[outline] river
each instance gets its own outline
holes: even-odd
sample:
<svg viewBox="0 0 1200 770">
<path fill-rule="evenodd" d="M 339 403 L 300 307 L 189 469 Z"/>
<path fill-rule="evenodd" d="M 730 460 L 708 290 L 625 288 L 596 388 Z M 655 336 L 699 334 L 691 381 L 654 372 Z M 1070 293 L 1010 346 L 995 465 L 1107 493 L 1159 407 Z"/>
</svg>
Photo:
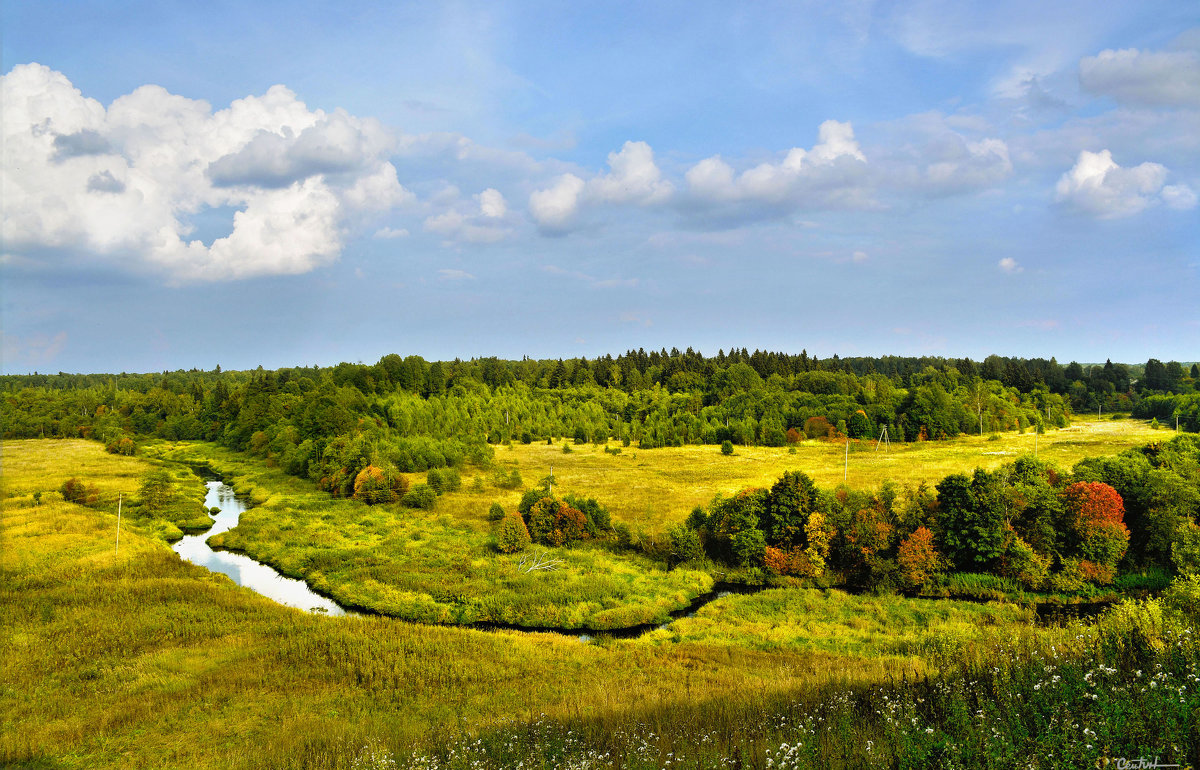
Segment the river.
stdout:
<svg viewBox="0 0 1200 770">
<path fill-rule="evenodd" d="M 225 551 L 215 551 L 207 543 L 207 538 L 235 527 L 246 508 L 230 486 L 220 481 L 205 481 L 207 490 L 204 506 L 210 510 L 215 507 L 220 509 L 211 528 L 201 534 L 185 536 L 173 546 L 173 550 L 189 562 L 226 575 L 239 585 L 247 587 L 281 604 L 311 612 L 333 615 L 345 615 L 345 611 L 330 599 L 313 592 L 305 582 L 283 576 L 270 567 L 241 554 Z"/>
</svg>

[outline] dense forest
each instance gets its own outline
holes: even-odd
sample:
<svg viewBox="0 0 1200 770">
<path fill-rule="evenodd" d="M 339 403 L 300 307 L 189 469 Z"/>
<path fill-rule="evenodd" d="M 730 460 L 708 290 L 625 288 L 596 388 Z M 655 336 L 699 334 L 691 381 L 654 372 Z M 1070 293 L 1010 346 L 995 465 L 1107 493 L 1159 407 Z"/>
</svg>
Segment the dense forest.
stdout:
<svg viewBox="0 0 1200 770">
<path fill-rule="evenodd" d="M 493 358 L 430 363 L 417 356 L 386 355 L 373 365 L 342 363 L 336 366 L 228 372 L 191 370 L 150 374 L 32 374 L 1 377 L 3 437 L 92 437 L 120 452 L 134 452 L 138 437 L 209 440 L 271 459 L 292 475 L 312 478 L 334 494 L 349 494 L 358 472 L 371 465 L 407 472 L 472 463 L 487 464 L 494 444 L 565 437 L 581 443 L 615 441 L 645 449 L 686 444 L 782 445 L 805 438 L 840 437 L 875 439 L 886 430 L 891 441 L 938 440 L 962 434 L 1065 427 L 1073 414 L 1124 412 L 1200 431 L 1200 370 L 1150 359 L 1144 366 L 1059 364 L 1055 360 L 989 357 L 982 361 L 925 357 L 829 358 L 740 350 L 707 357 L 691 351 L 631 351 L 615 358 L 510 361 Z"/>
</svg>

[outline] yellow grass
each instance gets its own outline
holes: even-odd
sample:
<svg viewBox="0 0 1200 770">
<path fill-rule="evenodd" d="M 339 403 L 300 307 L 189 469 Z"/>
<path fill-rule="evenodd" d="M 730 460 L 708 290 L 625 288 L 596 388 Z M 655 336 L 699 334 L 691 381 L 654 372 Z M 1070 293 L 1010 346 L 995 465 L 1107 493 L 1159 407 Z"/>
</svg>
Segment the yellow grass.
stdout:
<svg viewBox="0 0 1200 770">
<path fill-rule="evenodd" d="M 556 489 L 597 498 L 608 507 L 616 519 L 652 532 L 683 520 L 695 505 L 705 505 L 718 493 L 732 493 L 746 487 L 770 487 L 786 470 L 806 471 L 822 488 L 832 488 L 844 482 L 855 488 L 875 489 L 887 479 L 900 484 L 934 483 L 954 472 L 971 472 L 975 467 L 993 469 L 1035 449 L 1033 432 L 1004 434 L 995 442 L 974 435 L 946 441 L 907 443 L 875 448 L 875 442 L 851 442 L 847 474 L 844 442 L 806 441 L 792 453 L 786 448 L 737 447 L 733 456 L 723 456 L 718 446 L 690 446 L 642 450 L 630 446 L 614 456 L 593 445 L 573 445 L 571 454 L 563 454 L 561 442 L 497 447 L 495 457 L 500 468 L 518 467 L 527 487 L 553 471 Z M 1146 422 L 1131 420 L 1092 420 L 1037 437 L 1037 456 L 1066 470 L 1083 458 L 1112 454 L 1170 436 L 1166 431 L 1151 429 Z M 464 475 L 464 491 L 439 500 L 439 509 L 466 519 L 483 519 L 488 506 L 468 491 L 472 480 L 469 473 Z M 488 488 L 487 501 L 498 498 L 508 507 L 514 507 L 521 494 Z"/>
</svg>

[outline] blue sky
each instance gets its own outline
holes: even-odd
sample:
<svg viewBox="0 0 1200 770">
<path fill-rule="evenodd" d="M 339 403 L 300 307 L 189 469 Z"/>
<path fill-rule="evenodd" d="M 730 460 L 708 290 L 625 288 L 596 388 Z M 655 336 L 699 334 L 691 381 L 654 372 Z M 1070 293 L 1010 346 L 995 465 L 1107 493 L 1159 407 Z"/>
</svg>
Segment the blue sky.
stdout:
<svg viewBox="0 0 1200 770">
<path fill-rule="evenodd" d="M 450 3 L 438 4 L 6 2 L 3 13 L 3 195 L 0 302 L 4 371 L 141 371 L 372 362 L 391 351 L 434 359 L 477 356 L 588 357 L 635 348 L 758 348 L 830 355 L 1056 356 L 1061 362 L 1200 358 L 1200 7 L 1193 3 L 760 3 Z"/>
</svg>

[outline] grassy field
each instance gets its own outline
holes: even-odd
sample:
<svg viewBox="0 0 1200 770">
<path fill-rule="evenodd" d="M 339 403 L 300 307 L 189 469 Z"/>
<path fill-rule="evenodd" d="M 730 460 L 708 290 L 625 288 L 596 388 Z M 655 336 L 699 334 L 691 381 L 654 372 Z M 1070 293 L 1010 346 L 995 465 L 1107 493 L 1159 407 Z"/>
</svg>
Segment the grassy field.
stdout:
<svg viewBox="0 0 1200 770">
<path fill-rule="evenodd" d="M 493 482 L 497 469 L 465 468 L 462 490 L 441 496 L 432 512 L 334 499 L 306 480 L 290 477 L 261 460 L 208 443 L 151 443 L 145 451 L 162 459 L 211 465 L 257 503 L 233 530 L 214 537 L 213 544 L 245 553 L 313 586 L 343 604 L 425 623 L 458 624 L 493 622 L 527 627 L 609 629 L 662 621 L 714 584 L 711 574 L 693 569 L 669 570 L 640 554 L 586 546 L 545 551 L 563 562 L 555 572 L 521 573 L 519 555 L 504 555 L 494 548 L 486 515 L 493 501 L 513 511 L 523 490 L 500 489 Z M 496 448 L 496 466 L 504 471 L 519 470 L 527 488 L 553 472 L 556 491 L 597 498 L 637 535 L 652 537 L 686 518 L 692 507 L 747 486 L 769 486 L 786 470 L 801 469 L 828 489 L 842 482 L 846 446 L 813 441 L 795 449 L 739 448 L 733 456 L 723 456 L 717 447 L 686 447 L 612 453 L 594 445 L 573 445 L 569 454 L 560 445 L 534 444 Z M 870 444 L 851 444 L 849 485 L 871 487 L 890 479 L 905 484 L 935 481 L 952 472 L 996 467 L 1032 447 L 1033 433 L 990 440 L 970 436 L 947 442 L 921 442 L 876 449 Z M 1116 452 L 1167 435 L 1133 420 L 1087 422 L 1039 437 L 1038 452 L 1066 468 L 1083 457 Z M 410 474 L 410 484 L 424 480 L 421 474 Z"/>
<path fill-rule="evenodd" d="M 32 441 L 5 444 L 4 493 L 0 513 L 0 763 L 17 767 L 347 767 L 365 743 L 377 739 L 392 752 L 452 745 L 457 736 L 499 735 L 514 725 L 587 725 L 608 735 L 630 734 L 644 727 L 661 735 L 676 724 L 707 730 L 726 747 L 737 738 L 737 726 L 797 697 L 915 675 L 929 668 L 919 643 L 903 656 L 883 638 L 863 638 L 854 650 L 837 650 L 816 638 L 805 644 L 799 622 L 784 645 L 757 645 L 693 632 L 690 639 L 659 638 L 586 644 L 563 636 L 431 627 L 378 618 L 326 618 L 284 608 L 176 556 L 147 522 L 135 520 L 123 532 L 119 556 L 114 550 L 115 513 L 66 503 L 50 492 L 35 507 L 31 494 L 61 475 L 61 457 L 88 469 L 90 480 L 105 489 L 120 489 L 148 467 L 143 460 L 104 455 L 97 443 Z M 842 596 L 836 600 L 847 625 L 880 611 L 877 601 Z M 1011 634 L 1032 632 L 1023 617 L 1001 613 L 995 623 Z M 683 733 L 655 748 L 656 763 L 684 745 Z M 747 618 L 773 609 L 761 602 L 744 611 Z M 892 598 L 894 614 L 905 615 L 905 599 Z M 931 639 L 943 630 L 934 622 L 925 633 Z M 744 618 L 740 635 L 757 633 Z"/>
<path fill-rule="evenodd" d="M 636 447 L 625 448 L 616 456 L 594 445 L 572 445 L 572 453 L 564 454 L 560 443 L 497 447 L 495 457 L 501 467 L 517 467 L 528 485 L 553 472 L 558 487 L 603 501 L 620 521 L 654 532 L 683 520 L 695 505 L 706 505 L 716 493 L 731 493 L 746 487 L 770 487 L 786 470 L 803 470 L 821 487 L 832 488 L 843 482 L 860 489 L 876 489 L 887 479 L 901 485 L 936 482 L 952 472 L 970 472 L 977 467 L 991 470 L 1035 449 L 1033 431 L 1023 434 L 1003 433 L 997 441 L 970 435 L 947 441 L 900 443 L 875 449 L 875 442 L 851 442 L 847 474 L 845 443 L 809 440 L 797 446 L 794 454 L 786 448 L 737 447 L 733 456 L 723 456 L 717 446 L 690 446 L 639 451 Z M 1112 454 L 1153 441 L 1169 439 L 1170 432 L 1150 429 L 1148 422 L 1133 420 L 1086 421 L 1036 437 L 1038 457 L 1066 469 L 1085 457 Z M 453 515 L 469 518 L 486 514 L 486 504 L 445 507 Z M 519 495 L 512 493 L 506 498 L 514 504 Z"/>
</svg>

